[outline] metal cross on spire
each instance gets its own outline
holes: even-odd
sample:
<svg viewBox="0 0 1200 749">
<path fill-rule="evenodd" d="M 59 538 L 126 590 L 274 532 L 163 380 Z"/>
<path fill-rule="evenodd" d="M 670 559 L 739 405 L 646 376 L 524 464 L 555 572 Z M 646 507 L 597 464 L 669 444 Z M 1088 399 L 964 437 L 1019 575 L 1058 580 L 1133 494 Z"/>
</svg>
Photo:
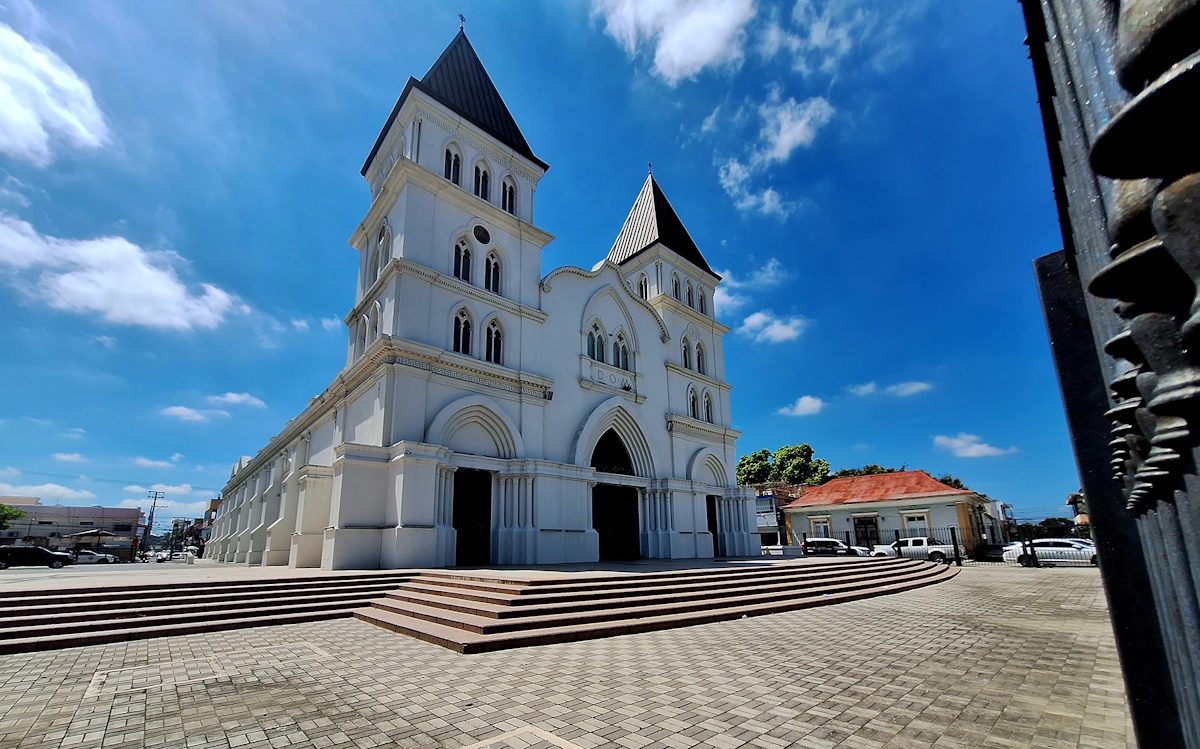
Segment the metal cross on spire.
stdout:
<svg viewBox="0 0 1200 749">
<path fill-rule="evenodd" d="M 648 173 L 652 174 L 652 163 L 648 161 L 647 164 L 648 169 Z"/>
<path fill-rule="evenodd" d="M 460 21 L 460 31 L 464 30 L 465 24 L 465 16 L 459 13 L 458 17 Z"/>
</svg>

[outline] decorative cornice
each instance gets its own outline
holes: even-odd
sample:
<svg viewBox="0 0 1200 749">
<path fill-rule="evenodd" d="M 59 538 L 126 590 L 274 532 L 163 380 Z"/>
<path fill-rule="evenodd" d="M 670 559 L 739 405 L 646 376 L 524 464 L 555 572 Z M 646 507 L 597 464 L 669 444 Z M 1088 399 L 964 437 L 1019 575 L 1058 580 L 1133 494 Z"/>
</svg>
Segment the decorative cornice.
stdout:
<svg viewBox="0 0 1200 749">
<path fill-rule="evenodd" d="M 732 444 L 742 433 L 738 431 L 722 427 L 681 415 L 669 413 L 665 415 L 667 430 L 671 432 L 678 432 L 703 439 L 710 442 L 722 444 Z"/>
<path fill-rule="evenodd" d="M 723 392 L 731 392 L 732 386 L 726 383 L 682 366 L 672 361 L 666 361 L 665 366 L 668 371 L 676 373 L 685 378 L 696 380 L 704 384 Z"/>
<path fill-rule="evenodd" d="M 563 266 L 552 271 L 542 279 L 540 286 L 543 293 L 549 293 L 551 289 L 551 281 L 561 275 L 570 275 L 594 281 L 606 268 L 611 268 L 621 281 L 621 285 L 629 297 L 652 314 L 660 329 L 660 338 L 663 343 L 667 343 L 671 337 L 666 325 L 662 318 L 652 305 L 635 292 L 629 282 L 622 273 L 620 267 L 606 259 L 598 263 L 591 272 L 575 266 Z"/>
<path fill-rule="evenodd" d="M 523 319 L 528 319 L 538 323 L 544 323 L 548 318 L 547 314 L 537 309 L 516 302 L 504 297 L 401 257 L 393 257 L 381 273 L 379 278 L 362 298 L 345 316 L 344 322 L 348 325 L 366 312 L 386 286 L 387 281 L 393 277 L 406 274 L 417 277 L 486 305 L 490 305 Z"/>
<path fill-rule="evenodd" d="M 486 221 L 520 239 L 543 247 L 553 240 L 554 236 L 487 201 L 482 200 L 460 186 L 406 158 L 400 158 L 391 169 L 380 190 L 367 213 L 347 241 L 350 246 L 357 249 L 372 240 L 372 231 L 369 227 L 378 227 L 399 196 L 400 191 L 409 181 L 417 184 L 436 195 L 444 193 L 445 199 L 453 201 L 467 213 L 476 216 L 486 216 Z"/>
</svg>

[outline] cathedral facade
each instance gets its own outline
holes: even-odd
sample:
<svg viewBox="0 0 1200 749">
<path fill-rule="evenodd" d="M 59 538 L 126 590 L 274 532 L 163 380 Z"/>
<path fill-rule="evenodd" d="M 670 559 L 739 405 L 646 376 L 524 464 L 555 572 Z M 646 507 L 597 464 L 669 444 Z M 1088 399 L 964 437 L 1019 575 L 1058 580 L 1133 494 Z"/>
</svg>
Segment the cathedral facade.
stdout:
<svg viewBox="0 0 1200 749">
<path fill-rule="evenodd" d="M 714 319 L 713 294 L 719 281 L 652 176 L 648 177 L 607 256 L 589 270 L 565 266 L 541 277 L 541 251 L 553 238 L 533 223 L 535 190 L 549 166 L 534 155 L 462 31 L 421 80 L 410 78 L 361 171 L 373 195 L 371 207 L 349 241 L 358 252 L 356 303 L 344 319 L 349 331 L 346 364 L 335 380 L 257 454 L 234 465 L 204 556 L 230 563 L 349 569 L 583 562 L 602 560 L 758 555 L 753 496 L 735 482 L 735 441 L 721 339 L 729 329 Z"/>
</svg>

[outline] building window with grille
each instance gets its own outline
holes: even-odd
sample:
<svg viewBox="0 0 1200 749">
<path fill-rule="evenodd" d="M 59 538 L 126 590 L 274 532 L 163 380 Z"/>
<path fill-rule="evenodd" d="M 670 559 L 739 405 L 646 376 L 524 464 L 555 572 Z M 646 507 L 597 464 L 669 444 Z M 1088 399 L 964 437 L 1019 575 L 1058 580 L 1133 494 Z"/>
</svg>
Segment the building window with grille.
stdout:
<svg viewBox="0 0 1200 749">
<path fill-rule="evenodd" d="M 692 368 L 690 341 L 685 337 L 682 341 L 682 362 L 684 367 L 688 369 Z"/>
<path fill-rule="evenodd" d="M 696 365 L 697 371 L 701 374 L 707 374 L 704 350 L 701 345 L 697 344 L 696 351 Z"/>
<path fill-rule="evenodd" d="M 487 361 L 497 364 L 502 364 L 502 334 L 498 320 L 492 320 L 488 326 L 486 333 L 485 357 Z"/>
<path fill-rule="evenodd" d="M 699 420 L 698 409 L 698 405 L 696 393 L 694 389 L 689 389 L 688 395 L 689 411 L 689 416 L 693 419 Z"/>
<path fill-rule="evenodd" d="M 515 202 L 516 188 L 515 184 L 511 178 L 506 177 L 502 183 L 502 202 L 501 206 L 503 210 L 511 214 L 515 214 Z"/>
<path fill-rule="evenodd" d="M 476 165 L 474 172 L 474 194 L 484 200 L 489 200 L 489 174 L 486 166 Z"/>
<path fill-rule="evenodd" d="M 703 399 L 704 405 L 704 420 L 709 423 L 713 423 L 712 405 L 709 394 L 706 392 Z"/>
<path fill-rule="evenodd" d="M 644 274 L 640 276 L 638 283 L 638 290 L 639 294 L 644 300 L 648 300 L 648 279 Z"/>
<path fill-rule="evenodd" d="M 470 284 L 471 251 L 465 241 L 460 240 L 456 246 L 454 254 L 453 275 L 461 280 Z"/>
<path fill-rule="evenodd" d="M 464 308 L 456 315 L 453 325 L 453 351 L 469 356 L 471 352 L 471 322 L 467 312 Z"/>
<path fill-rule="evenodd" d="M 461 157 L 452 149 L 447 147 L 445 154 L 444 177 L 456 185 L 461 185 Z"/>
<path fill-rule="evenodd" d="M 498 257 L 495 252 L 490 252 L 485 261 L 484 277 L 485 289 L 496 294 L 500 294 L 500 262 Z"/>
</svg>

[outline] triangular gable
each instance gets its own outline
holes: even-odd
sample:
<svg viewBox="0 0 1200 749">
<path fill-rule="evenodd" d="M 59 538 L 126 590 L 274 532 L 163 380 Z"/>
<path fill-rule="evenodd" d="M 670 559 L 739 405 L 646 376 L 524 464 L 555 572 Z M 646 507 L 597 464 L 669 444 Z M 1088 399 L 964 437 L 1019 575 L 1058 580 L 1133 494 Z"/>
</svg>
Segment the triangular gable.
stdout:
<svg viewBox="0 0 1200 749">
<path fill-rule="evenodd" d="M 655 243 L 660 243 L 668 249 L 716 278 L 720 278 L 707 263 L 653 176 L 649 174 L 608 256 L 609 260 L 619 265 L 627 262 Z"/>
</svg>

